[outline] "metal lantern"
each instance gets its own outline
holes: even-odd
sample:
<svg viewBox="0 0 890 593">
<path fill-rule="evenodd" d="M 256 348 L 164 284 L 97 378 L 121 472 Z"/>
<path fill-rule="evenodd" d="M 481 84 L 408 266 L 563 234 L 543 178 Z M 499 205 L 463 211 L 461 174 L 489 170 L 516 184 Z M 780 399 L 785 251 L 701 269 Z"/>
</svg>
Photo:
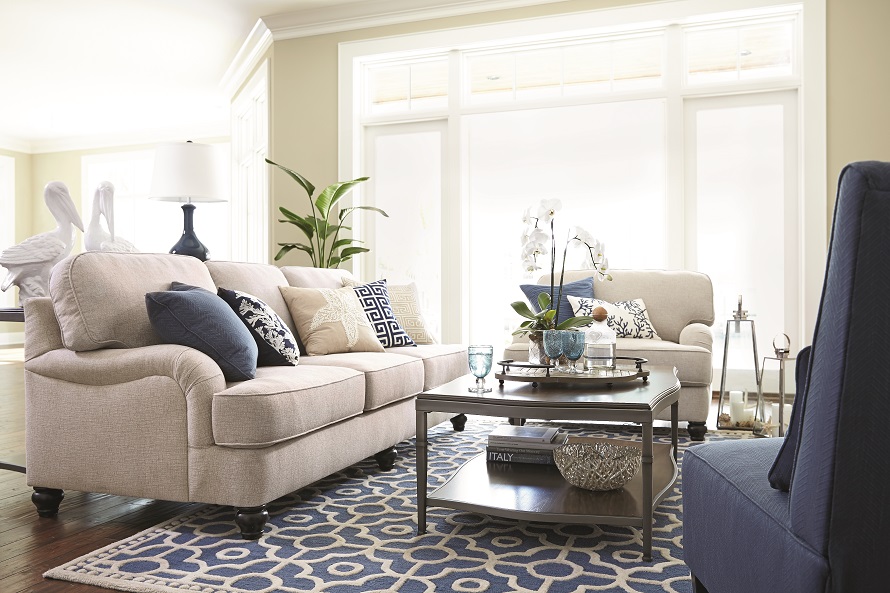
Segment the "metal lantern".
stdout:
<svg viewBox="0 0 890 593">
<path fill-rule="evenodd" d="M 758 436 L 784 436 L 786 423 L 790 418 L 790 404 L 786 408 L 785 399 L 785 377 L 786 363 L 796 358 L 789 356 L 791 349 L 791 342 L 787 334 L 779 333 L 773 340 L 774 356 L 764 356 L 758 386 L 758 392 L 754 423 L 753 433 Z M 767 365 L 767 361 L 776 361 L 778 365 L 778 385 L 779 403 L 771 406 L 771 412 L 767 412 L 763 396 L 763 374 Z"/>
<path fill-rule="evenodd" d="M 759 395 L 761 391 L 760 384 L 762 376 L 758 364 L 757 344 L 754 320 L 748 318 L 748 311 L 742 308 L 742 295 L 738 296 L 738 308 L 733 314 L 732 319 L 727 320 L 726 325 L 719 399 L 718 406 L 717 429 L 728 429 L 753 430 L 757 417 L 757 408 L 752 412 L 750 421 L 745 418 L 734 418 L 724 411 L 724 403 L 727 399 L 726 380 L 731 328 L 734 329 L 734 333 L 741 333 L 741 324 L 746 323 L 750 324 L 755 377 Z M 730 409 L 741 410 L 746 413 L 746 401 L 733 401 L 731 397 Z M 760 396 L 758 396 L 758 404 L 760 401 Z"/>
</svg>

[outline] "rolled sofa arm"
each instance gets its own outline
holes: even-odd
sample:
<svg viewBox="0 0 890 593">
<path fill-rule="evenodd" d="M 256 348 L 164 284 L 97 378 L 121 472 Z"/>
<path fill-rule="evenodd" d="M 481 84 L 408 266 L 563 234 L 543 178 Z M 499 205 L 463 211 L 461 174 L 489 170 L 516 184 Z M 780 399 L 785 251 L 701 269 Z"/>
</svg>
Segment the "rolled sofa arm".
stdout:
<svg viewBox="0 0 890 593">
<path fill-rule="evenodd" d="M 679 338 L 679 344 L 696 346 L 704 348 L 712 352 L 713 340 L 713 335 L 709 327 L 701 323 L 690 323 L 681 330 Z"/>
<path fill-rule="evenodd" d="M 227 387 L 220 367 L 211 358 L 195 349 L 179 345 L 163 344 L 129 349 L 106 349 L 83 352 L 76 352 L 63 348 L 50 350 L 25 362 L 26 377 L 32 374 L 44 379 L 64 382 L 66 388 L 57 393 L 50 391 L 43 393 L 45 403 L 50 404 L 47 396 L 58 399 L 57 405 L 65 406 L 66 392 L 76 391 L 86 395 L 92 390 L 107 392 L 107 386 L 116 386 L 119 397 L 130 399 L 135 413 L 144 414 L 156 406 L 161 407 L 162 394 L 142 391 L 136 387 L 141 381 L 152 378 L 170 379 L 162 383 L 169 385 L 168 393 L 172 392 L 172 397 L 184 397 L 188 418 L 188 446 L 207 446 L 213 444 L 211 413 L 213 395 Z M 31 380 L 32 386 L 40 391 L 40 380 Z M 102 410 L 95 410 L 95 414 L 101 414 Z"/>
</svg>

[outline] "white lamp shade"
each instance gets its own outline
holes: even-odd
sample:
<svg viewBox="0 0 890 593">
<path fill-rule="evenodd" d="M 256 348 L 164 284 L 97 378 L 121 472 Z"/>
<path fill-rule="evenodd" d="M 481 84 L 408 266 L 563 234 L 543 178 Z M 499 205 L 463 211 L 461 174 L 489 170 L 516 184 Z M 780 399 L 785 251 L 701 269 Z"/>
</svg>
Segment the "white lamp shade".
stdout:
<svg viewBox="0 0 890 593">
<path fill-rule="evenodd" d="M 222 160 L 216 147 L 210 145 L 187 142 L 161 144 L 157 146 L 149 198 L 166 201 L 187 202 L 215 202 L 226 201 L 226 194 L 223 184 Z"/>
</svg>

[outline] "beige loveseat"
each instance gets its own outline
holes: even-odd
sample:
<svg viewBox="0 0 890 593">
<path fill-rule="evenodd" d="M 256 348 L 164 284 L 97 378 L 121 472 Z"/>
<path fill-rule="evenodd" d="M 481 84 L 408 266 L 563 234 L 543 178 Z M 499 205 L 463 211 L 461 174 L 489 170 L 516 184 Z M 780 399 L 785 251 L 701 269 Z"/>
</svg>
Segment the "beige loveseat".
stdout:
<svg viewBox="0 0 890 593">
<path fill-rule="evenodd" d="M 294 331 L 294 324 L 278 286 L 341 288 L 346 271 L 226 262 L 202 262 L 186 255 L 87 253 L 67 258 L 53 269 L 49 298 L 32 298 L 25 303 L 25 366 L 27 477 L 40 516 L 55 515 L 65 489 L 178 501 L 231 505 L 237 509 L 235 520 L 245 538 L 259 538 L 267 516 L 264 504 L 373 455 L 383 469 L 390 469 L 395 461 L 394 445 L 412 436 L 415 430 L 414 395 L 467 373 L 465 347 L 439 344 L 396 348 L 383 352 L 302 356 L 297 366 L 258 367 L 255 379 L 227 384 L 218 365 L 207 355 L 185 346 L 159 343 L 146 312 L 145 293 L 168 290 L 173 280 L 215 291 L 219 286 L 252 294 L 266 302 Z M 431 422 L 442 422 L 448 416 L 440 415 Z"/>
<path fill-rule="evenodd" d="M 703 440 L 711 400 L 712 360 L 712 336 L 710 328 L 714 321 L 713 290 L 709 276 L 691 271 L 638 270 L 610 270 L 613 281 L 594 282 L 594 297 L 609 302 L 642 299 L 646 305 L 651 322 L 661 340 L 626 338 L 617 338 L 616 349 L 618 355 L 644 357 L 652 364 L 668 364 L 676 367 L 681 386 L 679 402 L 679 418 L 688 423 L 687 429 L 693 440 Z M 505 359 L 528 360 L 528 339 L 518 336 L 505 351 Z M 591 270 L 565 271 L 565 283 L 591 277 Z M 539 279 L 536 283 L 549 286 L 551 277 L 547 274 Z M 663 415 L 663 419 L 669 419 L 669 412 Z"/>
</svg>

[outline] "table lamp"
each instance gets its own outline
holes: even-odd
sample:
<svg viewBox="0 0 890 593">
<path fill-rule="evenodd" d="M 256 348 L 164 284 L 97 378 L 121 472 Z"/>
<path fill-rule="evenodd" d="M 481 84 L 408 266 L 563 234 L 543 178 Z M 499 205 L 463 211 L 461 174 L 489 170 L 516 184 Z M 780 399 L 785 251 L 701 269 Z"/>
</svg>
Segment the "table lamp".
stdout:
<svg viewBox="0 0 890 593">
<path fill-rule="evenodd" d="M 209 260 L 209 252 L 194 233 L 193 217 L 195 206 L 192 202 L 226 202 L 224 190 L 221 183 L 222 176 L 221 163 L 214 146 L 189 142 L 159 144 L 156 151 L 151 188 L 149 198 L 164 201 L 184 202 L 182 206 L 184 217 L 184 229 L 179 241 L 170 249 L 170 253 L 190 255 L 204 261 Z"/>
</svg>

